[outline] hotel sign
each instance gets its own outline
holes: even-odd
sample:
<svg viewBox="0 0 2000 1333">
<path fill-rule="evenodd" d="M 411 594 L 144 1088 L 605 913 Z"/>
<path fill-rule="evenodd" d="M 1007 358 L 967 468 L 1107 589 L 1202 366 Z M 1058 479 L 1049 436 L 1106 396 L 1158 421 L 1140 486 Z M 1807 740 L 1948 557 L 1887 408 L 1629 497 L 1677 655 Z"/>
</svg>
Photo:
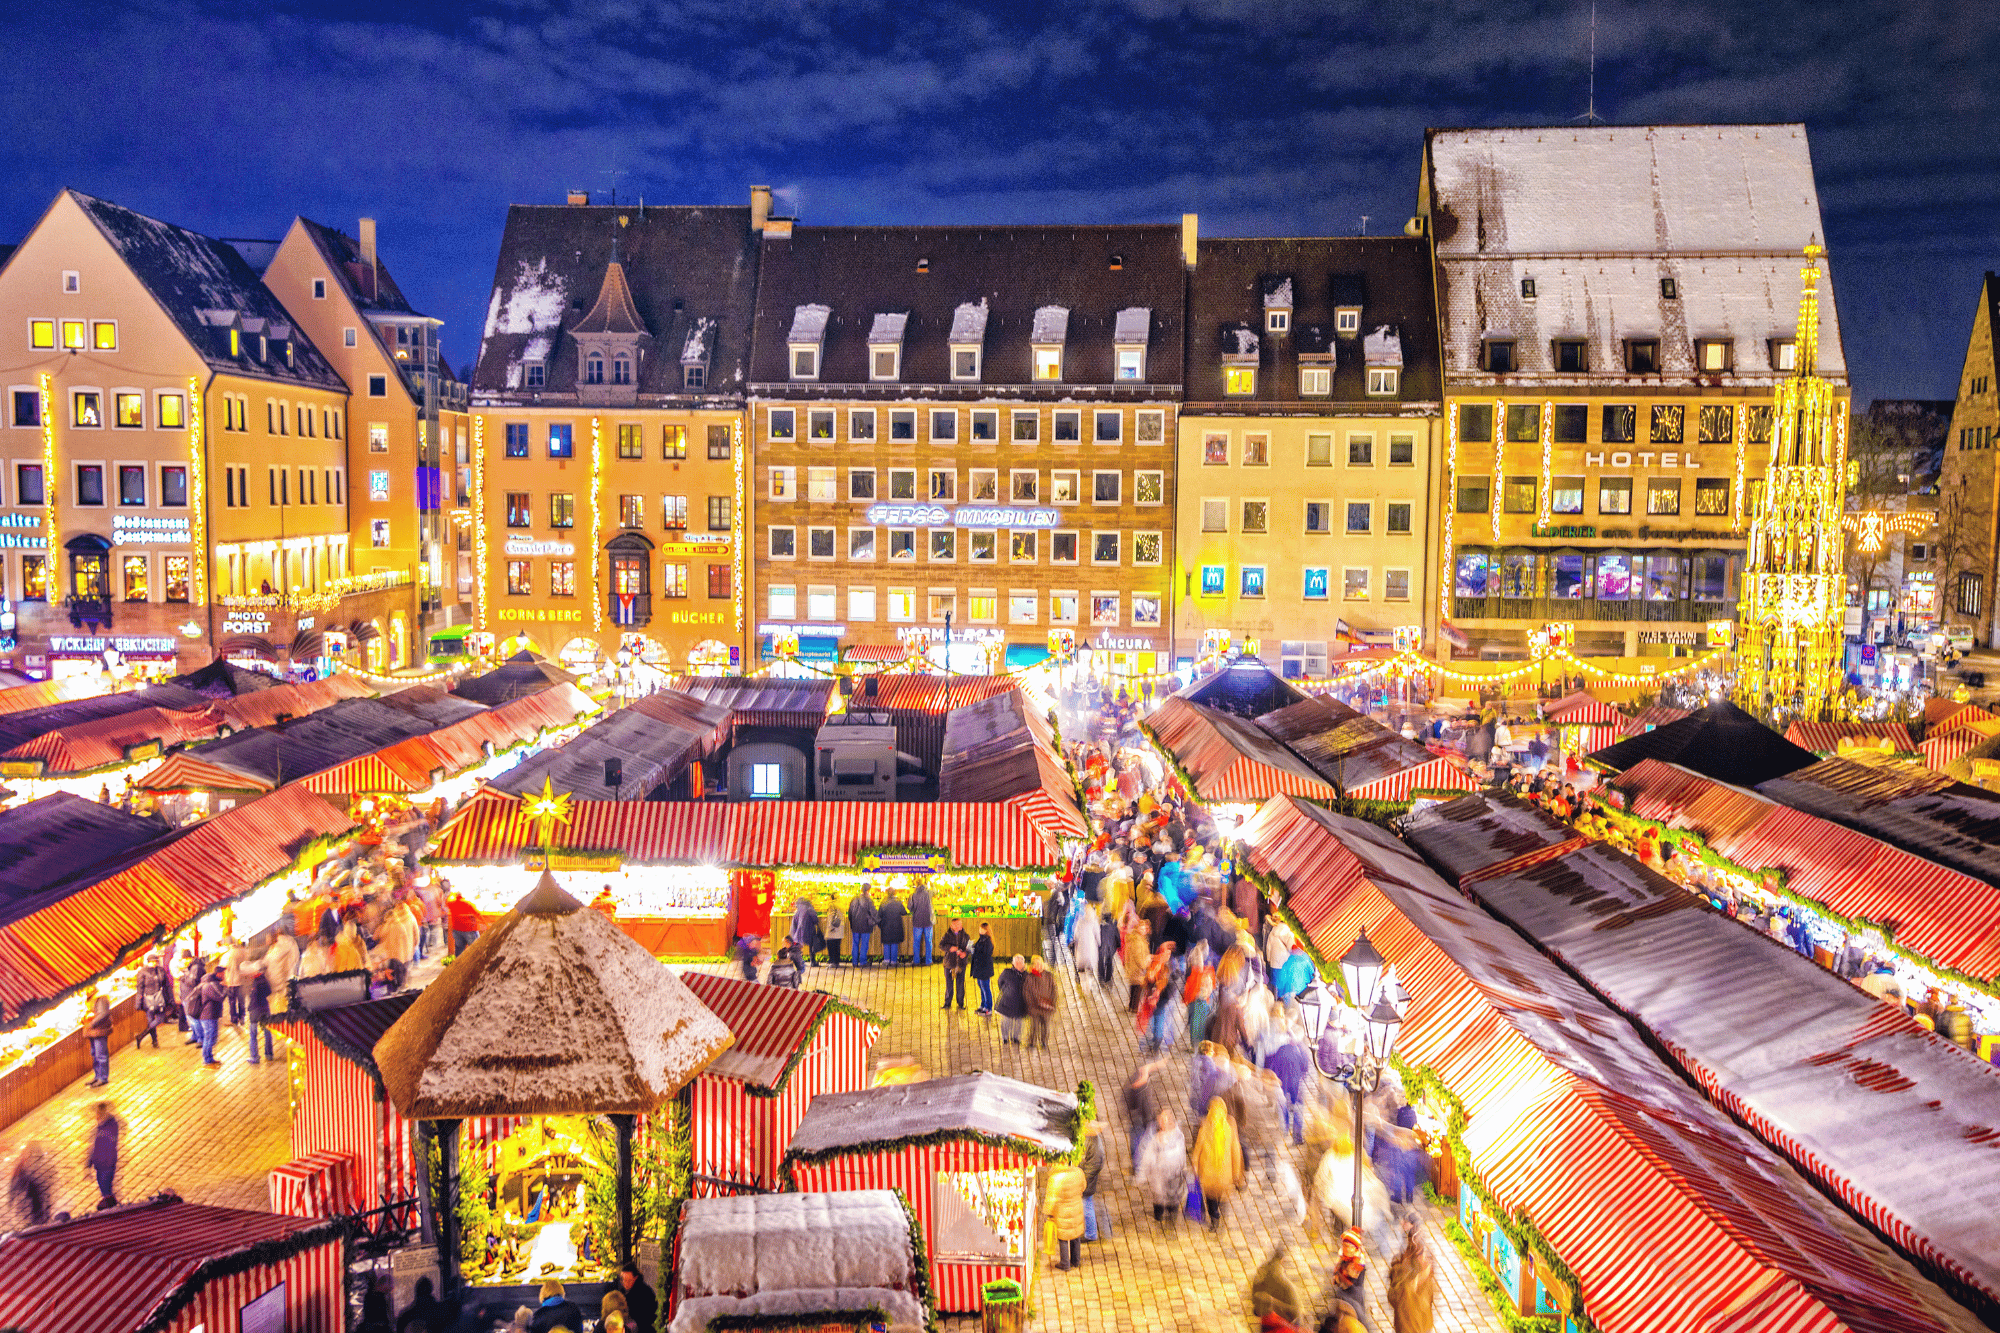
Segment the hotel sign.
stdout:
<svg viewBox="0 0 2000 1333">
<path fill-rule="evenodd" d="M 1654 460 L 1658 459 L 1658 468 L 1697 471 L 1702 467 L 1693 452 L 1644 450 L 1640 451 L 1586 451 L 1583 456 L 1585 466 L 1600 468 L 1607 466 L 1616 469 L 1630 469 L 1636 457 L 1641 468 L 1651 470 L 1655 468 Z"/>
<path fill-rule="evenodd" d="M 1055 528 L 1062 517 L 1058 510 L 1001 506 L 962 506 L 954 509 L 936 505 L 908 505 L 878 504 L 867 509 L 866 517 L 869 524 L 893 526 L 990 528 Z"/>
<path fill-rule="evenodd" d="M 509 538 L 504 544 L 504 553 L 509 556 L 572 556 L 575 552 L 574 544 L 566 541 L 542 540 L 527 538 Z"/>
</svg>

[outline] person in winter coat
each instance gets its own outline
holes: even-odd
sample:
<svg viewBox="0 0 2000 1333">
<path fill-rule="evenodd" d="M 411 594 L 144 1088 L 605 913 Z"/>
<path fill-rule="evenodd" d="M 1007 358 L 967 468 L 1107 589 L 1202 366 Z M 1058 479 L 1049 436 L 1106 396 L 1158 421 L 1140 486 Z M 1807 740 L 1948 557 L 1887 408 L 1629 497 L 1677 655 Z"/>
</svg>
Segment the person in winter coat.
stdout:
<svg viewBox="0 0 2000 1333">
<path fill-rule="evenodd" d="M 95 1106 L 95 1123 L 86 1162 L 93 1172 L 100 1192 L 99 1208 L 116 1204 L 115 1178 L 119 1162 L 119 1141 L 122 1125 L 113 1113 L 112 1103 L 100 1100 Z"/>
<path fill-rule="evenodd" d="M 1025 991 L 1026 978 L 1025 959 L 1015 954 L 1010 965 L 999 977 L 999 995 L 997 1008 L 1002 1020 L 1001 1027 L 1003 1044 L 1013 1043 L 1019 1045 L 1022 1023 L 1028 1013 Z"/>
<path fill-rule="evenodd" d="M 907 910 L 892 887 L 887 893 L 877 913 L 877 924 L 881 940 L 883 961 L 888 966 L 899 965 L 901 947 L 904 941 Z"/>
<path fill-rule="evenodd" d="M 448 896 L 445 906 L 446 921 L 452 937 L 452 952 L 454 956 L 463 954 L 477 938 L 482 928 L 482 917 L 478 910 L 460 894 L 453 892 Z"/>
<path fill-rule="evenodd" d="M 1161 1109 L 1160 1084 L 1154 1082 L 1153 1076 L 1165 1067 L 1165 1060 L 1156 1060 L 1141 1065 L 1125 1085 L 1123 1095 L 1133 1167 L 1137 1168 L 1144 1139 L 1157 1121 Z"/>
<path fill-rule="evenodd" d="M 968 964 L 969 974 L 977 985 L 983 999 L 977 1014 L 990 1017 L 994 1011 L 992 984 L 995 962 L 990 923 L 981 921 L 978 936 L 972 943 Z"/>
<path fill-rule="evenodd" d="M 1126 906 L 1120 945 L 1124 975 L 1128 988 L 1128 1012 L 1137 1013 L 1141 993 L 1144 989 L 1152 953 L 1149 933 L 1144 921 L 1128 902 Z"/>
<path fill-rule="evenodd" d="M 1208 1044 L 1207 1032 L 1215 1010 L 1215 986 L 1212 976 L 1204 969 L 1193 969 L 1187 984 L 1187 1021 L 1190 1047 L 1199 1050 Z"/>
<path fill-rule="evenodd" d="M 1106 1158 L 1102 1135 L 1103 1124 L 1093 1118 L 1085 1127 L 1086 1142 L 1081 1167 L 1085 1178 L 1082 1202 L 1084 1214 L 1084 1239 L 1091 1242 L 1100 1240 L 1100 1226 L 1104 1235 L 1109 1236 L 1109 1218 L 1108 1211 L 1100 1217 L 1096 1197 Z"/>
<path fill-rule="evenodd" d="M 1096 906 L 1087 899 L 1079 898 L 1079 906 L 1072 924 L 1072 957 L 1078 973 L 1094 979 L 1098 969 L 1099 924 Z"/>
<path fill-rule="evenodd" d="M 1296 943 L 1296 937 L 1287 923 L 1279 919 L 1273 921 L 1265 940 L 1265 959 L 1270 970 L 1274 975 L 1287 961 Z"/>
<path fill-rule="evenodd" d="M 820 923 L 818 913 L 809 895 L 801 894 L 795 905 L 787 935 L 789 941 L 800 948 L 809 962 L 817 964 L 820 945 Z"/>
<path fill-rule="evenodd" d="M 1097 979 L 1100 986 L 1108 992 L 1113 983 L 1121 937 L 1118 927 L 1110 915 L 1100 914 L 1097 953 L 1098 958 Z"/>
<path fill-rule="evenodd" d="M 352 920 L 347 920 L 342 926 L 333 944 L 332 967 L 338 973 L 366 970 L 368 966 L 366 947 L 361 938 L 358 925 Z"/>
<path fill-rule="evenodd" d="M 289 1008 L 289 984 L 299 973 L 301 957 L 297 938 L 283 928 L 275 932 L 263 961 L 264 972 L 270 986 L 272 1011 L 282 1013 Z"/>
<path fill-rule="evenodd" d="M 844 941 L 846 937 L 846 913 L 834 895 L 828 895 L 828 909 L 823 920 L 823 934 L 829 966 L 839 967 L 842 959 Z"/>
<path fill-rule="evenodd" d="M 1405 1219 L 1403 1248 L 1392 1262 L 1388 1278 L 1388 1294 L 1396 1333 L 1433 1333 L 1436 1285 L 1435 1272 L 1419 1231 L 1411 1221 Z"/>
<path fill-rule="evenodd" d="M 1049 1176 L 1045 1205 L 1049 1218 L 1053 1222 L 1058 1246 L 1057 1268 L 1064 1271 L 1080 1264 L 1082 1239 L 1085 1231 L 1083 1199 L 1086 1174 L 1077 1166 L 1065 1162 L 1055 1167 Z"/>
<path fill-rule="evenodd" d="M 942 939 L 942 950 L 945 979 L 944 1010 L 952 1007 L 955 995 L 957 1008 L 962 1011 L 965 1006 L 965 979 L 972 946 L 970 937 L 965 931 L 961 920 L 954 918 Z"/>
<path fill-rule="evenodd" d="M 871 939 L 878 921 L 878 912 L 865 886 L 850 903 L 848 909 L 848 922 L 851 932 L 851 955 L 854 967 L 860 968 L 869 967 L 868 955 Z"/>
<path fill-rule="evenodd" d="M 1275 1314 L 1287 1324 L 1296 1325 L 1302 1316 L 1302 1305 L 1298 1288 L 1284 1271 L 1286 1255 L 1285 1247 L 1280 1245 L 1257 1272 L 1251 1285 L 1252 1314 L 1261 1318 L 1267 1314 Z"/>
<path fill-rule="evenodd" d="M 384 914 L 378 931 L 378 946 L 389 968 L 392 992 L 401 990 L 407 984 L 410 967 L 415 958 L 418 929 L 417 923 L 405 903 L 399 901 L 391 904 Z"/>
<path fill-rule="evenodd" d="M 236 1027 L 242 1024 L 246 1006 L 243 985 L 242 965 L 250 958 L 250 953 L 243 941 L 231 940 L 221 957 L 222 983 L 225 989 L 229 1024 Z"/>
<path fill-rule="evenodd" d="M 916 888 L 911 892 L 908 905 L 910 931 L 910 956 L 913 965 L 927 967 L 933 965 L 934 915 L 932 896 L 927 881 L 920 880 Z"/>
<path fill-rule="evenodd" d="M 263 972 L 262 964 L 253 962 L 244 967 L 244 988 L 247 994 L 246 1013 L 248 1024 L 246 1031 L 249 1047 L 248 1064 L 260 1065 L 259 1048 L 260 1033 L 263 1046 L 263 1060 L 274 1060 L 274 1045 L 269 1029 L 272 995 L 268 979 Z"/>
<path fill-rule="evenodd" d="M 1283 1109 L 1284 1123 L 1289 1128 L 1293 1144 L 1304 1142 L 1304 1111 L 1307 1092 L 1311 1086 L 1312 1058 L 1302 1043 L 1288 1038 L 1269 1052 L 1265 1059 L 1265 1069 L 1276 1076 L 1285 1099 Z"/>
<path fill-rule="evenodd" d="M 769 983 L 775 987 L 800 989 L 803 969 L 798 960 L 798 946 L 788 943 L 779 949 L 773 956 L 770 968 Z"/>
<path fill-rule="evenodd" d="M 147 955 L 137 977 L 137 1004 L 147 1018 L 147 1028 L 135 1038 L 135 1051 L 150 1036 L 157 1051 L 159 1044 L 158 1029 L 172 1005 L 171 996 L 172 982 L 156 951 Z"/>
<path fill-rule="evenodd" d="M 1237 1078 L 1232 1087 L 1239 1112 L 1238 1124 L 1247 1157 L 1254 1157 L 1262 1169 L 1274 1173 L 1278 1162 L 1277 1146 L 1284 1131 L 1282 1111 L 1285 1097 L 1275 1074 L 1238 1061 L 1236 1066 Z"/>
<path fill-rule="evenodd" d="M 530 1333 L 549 1333 L 553 1330 L 563 1329 L 578 1333 L 583 1329 L 582 1315 L 578 1306 L 567 1298 L 564 1286 L 560 1281 L 550 1280 L 543 1283 L 540 1289 L 541 1299 L 529 1324 Z"/>
<path fill-rule="evenodd" d="M 1311 958 L 1302 947 L 1294 945 L 1290 955 L 1281 967 L 1274 971 L 1271 982 L 1273 992 L 1280 1000 L 1289 1000 L 1313 984 L 1316 974 Z"/>
<path fill-rule="evenodd" d="M 1053 886 L 1047 889 L 1043 901 L 1041 920 L 1044 943 L 1044 957 L 1056 954 L 1056 946 L 1068 914 L 1069 902 L 1067 894 L 1060 886 Z"/>
<path fill-rule="evenodd" d="M 1216 1044 L 1222 1051 L 1234 1055 L 1246 1049 L 1243 1003 L 1233 995 L 1218 998 L 1207 1032 L 1208 1039 Z"/>
<path fill-rule="evenodd" d="M 1223 1207 L 1244 1182 L 1245 1172 L 1239 1136 L 1225 1104 L 1219 1096 L 1210 1100 L 1206 1114 L 1196 1132 L 1191 1165 L 1202 1188 L 1209 1227 L 1212 1231 L 1219 1228 Z"/>
<path fill-rule="evenodd" d="M 628 1322 L 628 1333 L 654 1333 L 659 1311 L 658 1297 L 639 1271 L 636 1264 L 628 1261 L 623 1265 L 618 1280 L 626 1298 L 631 1318 Z"/>
<path fill-rule="evenodd" d="M 184 966 L 178 980 L 178 1002 L 189 1037 L 185 1044 L 199 1044 L 200 1038 L 198 993 L 205 974 L 205 968 L 201 959 L 183 955 Z"/>
<path fill-rule="evenodd" d="M 86 1033 L 92 1058 L 94 1077 L 86 1086 L 95 1088 L 108 1085 L 110 1068 L 109 1041 L 114 1027 L 110 1000 L 92 987 L 86 992 Z"/>
<path fill-rule="evenodd" d="M 9 1178 L 9 1195 L 17 1222 L 23 1226 L 38 1226 L 48 1222 L 52 1213 L 51 1203 L 54 1187 L 54 1168 L 41 1141 L 32 1139 L 22 1149 L 16 1159 Z"/>
<path fill-rule="evenodd" d="M 1181 1208 L 1186 1194 L 1189 1165 L 1186 1145 L 1171 1111 L 1162 1109 L 1140 1144 L 1135 1179 L 1152 1206 L 1154 1219 L 1170 1227 Z"/>
<path fill-rule="evenodd" d="M 1029 971 L 1023 983 L 1023 994 L 1030 1020 L 1026 1044 L 1046 1050 L 1049 1044 L 1049 1036 L 1057 1001 L 1057 991 L 1054 976 L 1041 956 L 1036 956 L 1031 962 Z"/>
<path fill-rule="evenodd" d="M 222 972 L 219 968 L 208 973 L 198 987 L 196 1001 L 203 1025 L 201 1032 L 201 1051 L 204 1067 L 218 1067 L 222 1063 L 214 1057 L 215 1044 L 219 1036 L 219 1024 L 226 1007 L 226 994 L 222 979 Z"/>
</svg>

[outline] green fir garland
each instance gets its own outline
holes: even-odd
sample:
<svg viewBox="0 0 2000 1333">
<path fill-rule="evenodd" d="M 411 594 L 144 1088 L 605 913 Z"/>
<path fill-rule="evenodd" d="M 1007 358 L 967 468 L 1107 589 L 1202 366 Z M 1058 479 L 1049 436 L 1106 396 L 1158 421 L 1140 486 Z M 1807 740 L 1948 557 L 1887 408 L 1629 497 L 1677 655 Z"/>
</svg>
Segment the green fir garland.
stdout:
<svg viewBox="0 0 2000 1333">
<path fill-rule="evenodd" d="M 1085 1079 L 1076 1086 L 1077 1109 L 1072 1122 L 1072 1133 L 1074 1148 L 1068 1159 L 1073 1165 L 1082 1166 L 1087 1146 L 1087 1126 L 1097 1119 L 1096 1093 L 1093 1082 Z"/>
</svg>

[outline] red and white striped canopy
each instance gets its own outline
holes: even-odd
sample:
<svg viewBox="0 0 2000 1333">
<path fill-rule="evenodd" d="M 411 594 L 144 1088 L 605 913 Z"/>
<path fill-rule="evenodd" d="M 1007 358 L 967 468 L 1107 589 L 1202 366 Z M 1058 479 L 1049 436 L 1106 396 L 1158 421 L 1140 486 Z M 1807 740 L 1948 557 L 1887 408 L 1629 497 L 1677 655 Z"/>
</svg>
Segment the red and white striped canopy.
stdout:
<svg viewBox="0 0 2000 1333">
<path fill-rule="evenodd" d="M 1283 793 L 1330 801 L 1339 793 L 1282 745 L 1243 721 L 1176 696 L 1168 699 L 1146 719 L 1155 739 L 1194 778 L 1197 795 L 1210 802 L 1258 802 Z"/>
<path fill-rule="evenodd" d="M 1435 792 L 1468 792 L 1478 790 L 1479 782 L 1455 756 L 1439 755 L 1420 764 L 1350 790 L 1347 794 L 1352 799 L 1392 802 L 1410 801 L 1420 794 Z"/>
<path fill-rule="evenodd" d="M 1986 737 L 1970 726 L 1961 726 L 1954 730 L 1928 737 L 1917 747 L 1925 767 L 1941 772 L 1948 771 L 1950 764 L 1981 744 Z"/>
<path fill-rule="evenodd" d="M 1852 721 L 1795 721 L 1786 729 L 1785 738 L 1795 744 L 1820 755 L 1832 755 L 1838 753 L 1841 741 L 1851 739 L 1888 740 L 1896 753 L 1914 753 L 1918 748 L 1907 727 L 1900 723 Z"/>
<path fill-rule="evenodd" d="M 1615 706 L 1584 691 L 1578 691 L 1548 705 L 1544 713 L 1546 720 L 1557 725 L 1617 725 L 1627 721 L 1628 717 Z"/>
</svg>

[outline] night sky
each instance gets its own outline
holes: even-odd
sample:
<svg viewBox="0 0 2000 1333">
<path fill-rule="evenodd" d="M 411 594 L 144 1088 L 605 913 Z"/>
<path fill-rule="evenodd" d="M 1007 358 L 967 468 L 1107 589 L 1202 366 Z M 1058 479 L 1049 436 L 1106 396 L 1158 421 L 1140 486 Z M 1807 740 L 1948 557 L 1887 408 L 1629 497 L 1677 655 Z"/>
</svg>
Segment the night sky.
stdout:
<svg viewBox="0 0 2000 1333">
<path fill-rule="evenodd" d="M 1084 0 L 1012 5 L 653 0 L 207 5 L 71 0 L 9 6 L 9 77 L 0 89 L 0 239 L 18 240 L 65 185 L 216 235 L 278 238 L 296 212 L 350 231 L 362 213 L 380 219 L 382 252 L 414 305 L 445 320 L 446 355 L 460 367 L 473 357 L 508 203 L 559 203 L 569 187 L 656 203 L 745 203 L 750 183 L 770 183 L 806 223 L 1140 222 L 1199 212 L 1204 235 L 1347 233 L 1397 231 L 1413 211 L 1425 127 L 1565 123 L 1585 109 L 1589 5 L 1429 0 L 1419 5 L 1278 0 Z M 1611 123 L 1801 121 L 1809 126 L 1855 397 L 1952 397 L 1983 269 L 2000 264 L 2000 7 L 1989 0 L 1729 4 L 1714 0 L 1602 0 L 1598 14 L 1596 108 Z"/>
</svg>

